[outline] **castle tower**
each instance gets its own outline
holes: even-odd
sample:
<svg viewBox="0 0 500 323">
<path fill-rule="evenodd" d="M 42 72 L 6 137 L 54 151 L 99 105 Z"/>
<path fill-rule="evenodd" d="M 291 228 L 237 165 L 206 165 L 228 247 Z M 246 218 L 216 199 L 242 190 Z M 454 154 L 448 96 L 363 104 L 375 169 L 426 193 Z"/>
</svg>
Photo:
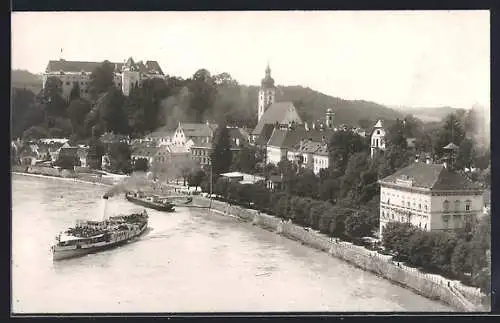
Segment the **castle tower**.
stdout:
<svg viewBox="0 0 500 323">
<path fill-rule="evenodd" d="M 385 150 L 385 131 L 383 128 L 382 121 L 378 120 L 374 127 L 374 129 L 371 136 L 371 145 L 370 143 L 371 151 L 371 157 L 373 158 L 377 150 Z"/>
<path fill-rule="evenodd" d="M 333 127 L 333 123 L 334 113 L 332 109 L 330 108 L 328 108 L 326 112 L 326 126 L 327 128 L 331 128 Z"/>
<path fill-rule="evenodd" d="M 138 69 L 135 63 L 132 58 L 133 57 L 130 57 L 123 66 L 122 71 L 122 92 L 127 96 L 129 95 L 132 87 L 134 83 L 140 83 L 140 74 Z"/>
<path fill-rule="evenodd" d="M 271 70 L 268 63 L 265 73 L 265 77 L 261 83 L 261 87 L 259 91 L 258 110 L 258 121 L 260 120 L 268 106 L 269 106 L 275 102 L 275 93 L 276 89 L 274 85 L 274 80 L 271 76 Z"/>
</svg>

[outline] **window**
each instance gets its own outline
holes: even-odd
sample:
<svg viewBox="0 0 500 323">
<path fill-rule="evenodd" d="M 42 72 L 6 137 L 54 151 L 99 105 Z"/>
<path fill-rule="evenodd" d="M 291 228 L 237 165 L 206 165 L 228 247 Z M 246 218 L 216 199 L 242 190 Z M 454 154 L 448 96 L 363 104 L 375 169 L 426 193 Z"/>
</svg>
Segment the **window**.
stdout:
<svg viewBox="0 0 500 323">
<path fill-rule="evenodd" d="M 449 210 L 449 201 L 447 200 L 446 199 L 443 203 L 443 208 L 444 212 L 448 212 Z"/>
<path fill-rule="evenodd" d="M 418 204 L 419 211 L 420 210 L 422 209 L 422 205 L 420 204 Z"/>
<path fill-rule="evenodd" d="M 376 139 L 376 146 L 380 145 L 379 144 L 379 139 Z"/>
<path fill-rule="evenodd" d="M 70 84 L 69 80 L 68 82 L 67 80 L 66 85 L 69 86 Z"/>
<path fill-rule="evenodd" d="M 407 202 L 407 207 L 410 208 L 410 201 Z"/>
<path fill-rule="evenodd" d="M 390 204 L 390 198 L 387 199 L 387 204 Z"/>
<path fill-rule="evenodd" d="M 378 136 L 380 134 L 380 130 L 377 130 L 376 133 Z"/>
<path fill-rule="evenodd" d="M 471 201 L 469 200 L 467 200 L 465 205 L 465 209 L 466 211 L 470 211 L 471 203 Z"/>
</svg>

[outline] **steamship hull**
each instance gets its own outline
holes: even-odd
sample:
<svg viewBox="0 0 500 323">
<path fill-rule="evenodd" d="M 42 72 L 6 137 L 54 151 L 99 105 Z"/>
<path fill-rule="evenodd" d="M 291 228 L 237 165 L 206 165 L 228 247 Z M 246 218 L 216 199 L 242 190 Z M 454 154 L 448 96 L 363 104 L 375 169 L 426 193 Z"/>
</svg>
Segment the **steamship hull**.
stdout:
<svg viewBox="0 0 500 323">
<path fill-rule="evenodd" d="M 114 248 L 124 244 L 142 235 L 146 230 L 149 224 L 145 223 L 142 228 L 136 231 L 126 231 L 119 234 L 114 233 L 111 238 L 110 241 L 106 241 L 89 244 L 85 244 L 83 241 L 81 245 L 64 246 L 52 246 L 53 261 L 68 259 L 83 256 L 89 254 Z"/>
<path fill-rule="evenodd" d="M 158 211 L 169 212 L 174 212 L 175 208 L 174 204 L 171 203 L 163 204 L 151 202 L 135 196 L 128 194 L 124 195 L 128 201 L 137 205 L 153 209 Z"/>
</svg>

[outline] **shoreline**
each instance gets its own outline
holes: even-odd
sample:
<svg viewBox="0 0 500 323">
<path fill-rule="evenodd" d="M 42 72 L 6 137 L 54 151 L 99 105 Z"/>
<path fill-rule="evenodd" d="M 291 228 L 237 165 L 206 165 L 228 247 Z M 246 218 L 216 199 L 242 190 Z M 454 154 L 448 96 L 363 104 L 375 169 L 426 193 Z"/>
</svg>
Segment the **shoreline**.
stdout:
<svg viewBox="0 0 500 323">
<path fill-rule="evenodd" d="M 54 179 L 65 181 L 75 182 L 80 183 L 96 185 L 107 187 L 111 187 L 114 185 L 96 181 L 86 180 L 81 178 L 75 177 L 74 178 L 68 177 L 53 176 L 51 175 L 37 174 L 25 172 L 22 172 L 12 171 L 11 174 L 23 176 Z"/>
<path fill-rule="evenodd" d="M 447 305 L 456 310 L 466 312 L 477 312 L 488 311 L 482 306 L 470 301 L 454 287 L 446 286 L 434 275 L 427 275 L 393 262 L 389 256 L 382 256 L 377 253 L 344 241 L 336 242 L 330 238 L 318 232 L 304 228 L 292 223 L 288 223 L 279 218 L 235 205 L 229 205 L 225 202 L 212 199 L 211 208 L 203 204 L 209 204 L 211 199 L 194 194 L 192 206 L 207 208 L 209 212 L 214 211 L 218 214 L 251 223 L 265 230 L 279 234 L 288 239 L 297 241 L 312 248 L 318 249 L 329 254 L 334 257 L 407 289 L 421 296 Z M 95 181 L 86 180 L 77 177 L 72 178 L 12 171 L 11 174 L 43 178 L 49 178 L 109 187 L 114 185 Z M 169 188 L 175 188 L 175 185 L 163 184 Z"/>
</svg>

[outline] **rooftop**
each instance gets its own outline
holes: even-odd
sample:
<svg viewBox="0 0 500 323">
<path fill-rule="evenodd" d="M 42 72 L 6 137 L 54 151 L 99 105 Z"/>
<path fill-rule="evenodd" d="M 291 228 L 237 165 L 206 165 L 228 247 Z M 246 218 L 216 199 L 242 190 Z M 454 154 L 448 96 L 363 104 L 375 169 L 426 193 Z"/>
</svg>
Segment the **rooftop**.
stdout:
<svg viewBox="0 0 500 323">
<path fill-rule="evenodd" d="M 451 191 L 456 190 L 477 190 L 481 188 L 464 176 L 443 166 L 442 164 L 429 164 L 422 162 L 415 162 L 387 177 L 380 180 L 380 184 L 390 184 L 404 186 L 410 185 L 413 187 L 434 190 L 447 190 Z"/>
<path fill-rule="evenodd" d="M 48 64 L 45 73 L 64 72 L 68 72 L 79 73 L 83 72 L 87 73 L 91 73 L 98 67 L 103 63 L 101 62 L 75 61 L 67 61 L 63 59 L 59 60 L 51 60 Z M 115 71 L 121 72 L 123 67 L 126 65 L 130 67 L 134 70 L 147 74 L 155 74 L 164 75 L 162 70 L 157 61 L 146 61 L 145 65 L 141 60 L 137 63 L 133 62 L 132 58 L 129 58 L 126 64 L 122 63 L 112 63 L 115 67 Z"/>
<path fill-rule="evenodd" d="M 300 117 L 298 113 L 296 108 L 292 102 L 288 101 L 278 102 L 274 103 L 267 108 L 256 126 L 252 132 L 252 134 L 256 135 L 260 135 L 265 124 L 284 124 L 289 122 L 287 121 L 296 121 L 296 123 L 302 123 L 303 121 Z"/>
</svg>

